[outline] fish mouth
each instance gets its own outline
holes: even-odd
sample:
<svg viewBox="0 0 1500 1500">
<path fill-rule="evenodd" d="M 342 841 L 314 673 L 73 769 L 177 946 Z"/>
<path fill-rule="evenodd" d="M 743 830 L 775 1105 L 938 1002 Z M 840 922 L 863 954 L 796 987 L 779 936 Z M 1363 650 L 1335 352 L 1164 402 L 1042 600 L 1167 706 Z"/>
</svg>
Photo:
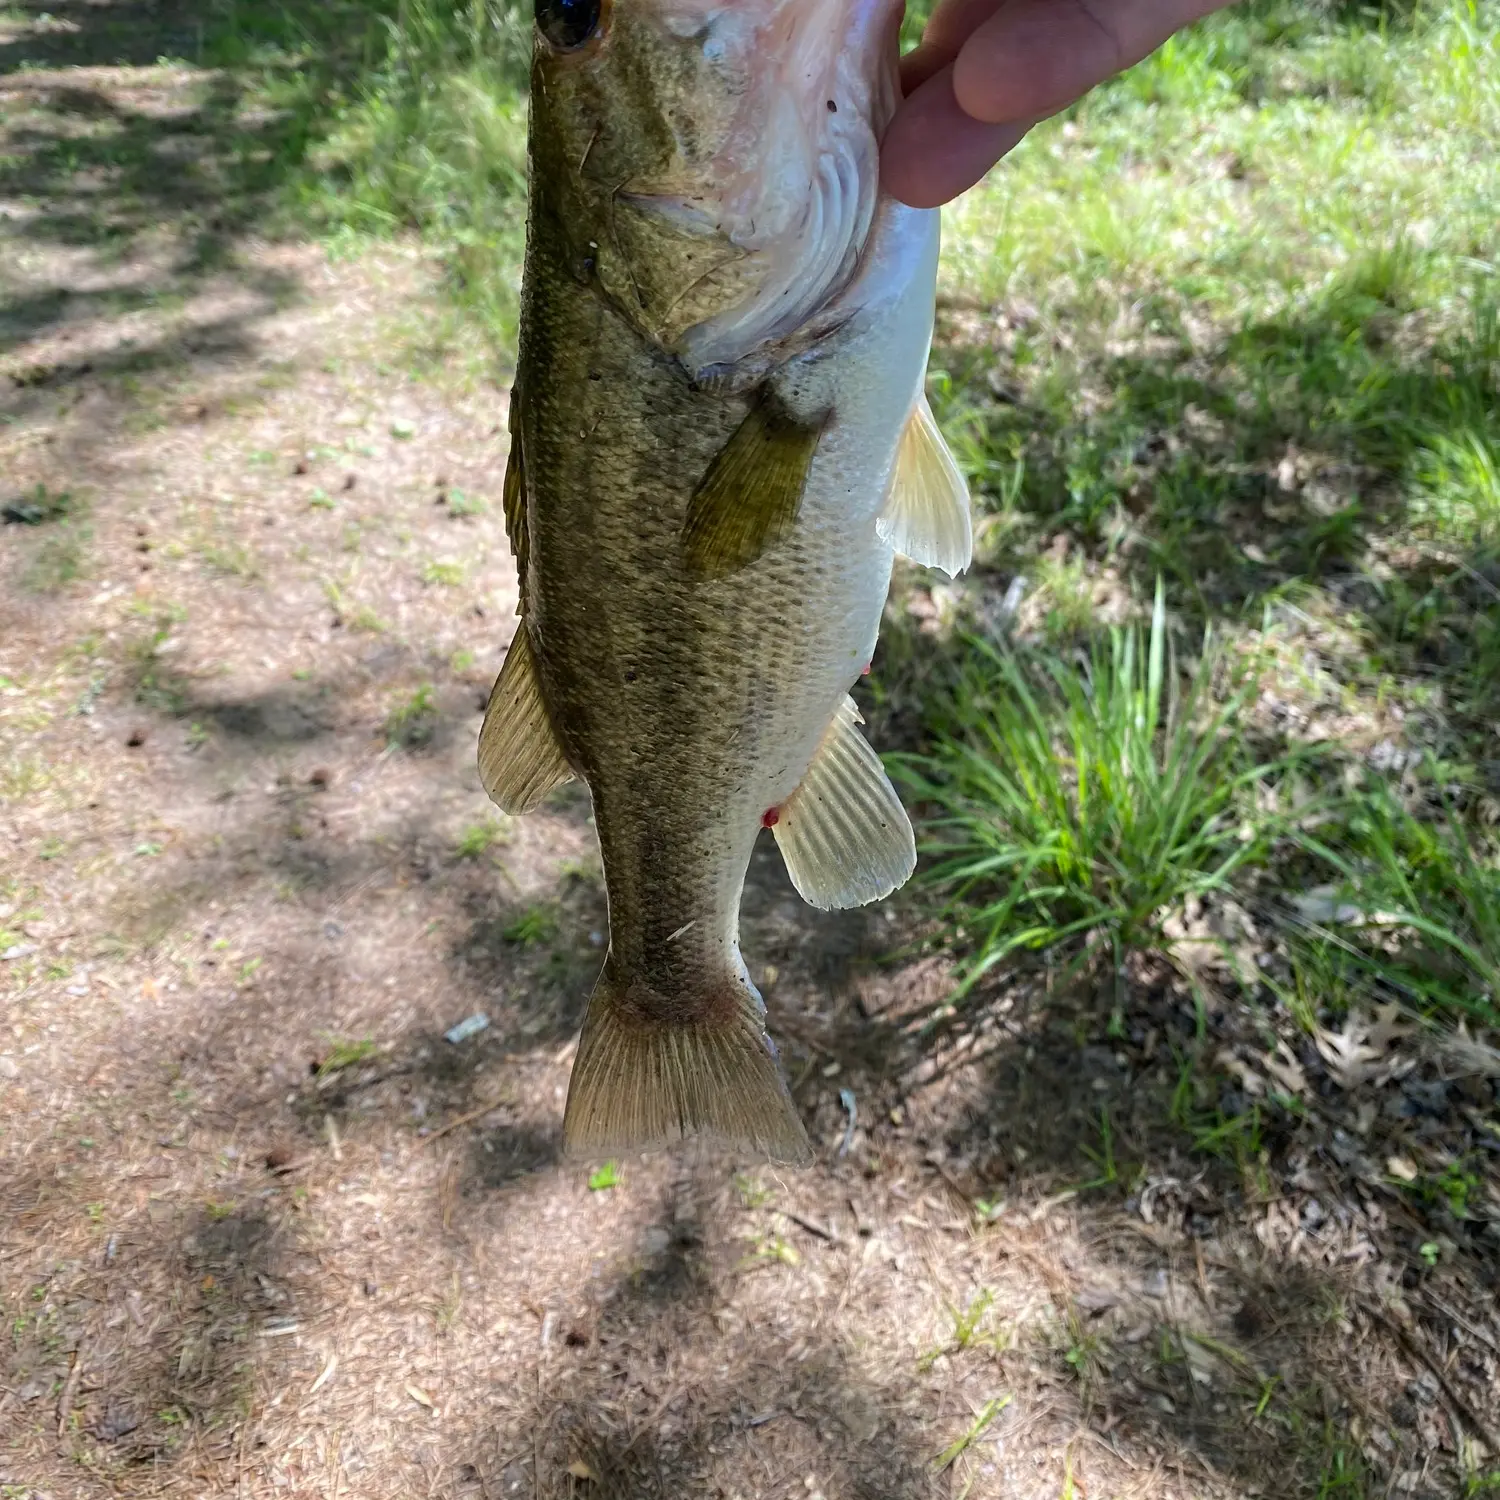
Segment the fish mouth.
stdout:
<svg viewBox="0 0 1500 1500">
<path fill-rule="evenodd" d="M 851 280 L 871 229 L 879 195 L 879 142 L 899 98 L 897 37 L 902 0 L 647 0 L 666 29 L 702 51 L 706 86 L 724 91 L 712 104 L 720 120 L 709 149 L 703 150 L 691 119 L 684 120 L 673 170 L 666 180 L 629 183 L 622 195 L 632 208 L 683 235 L 721 240 L 726 253 L 713 269 L 684 289 L 673 350 L 692 371 L 731 366 L 793 334 Z"/>
</svg>

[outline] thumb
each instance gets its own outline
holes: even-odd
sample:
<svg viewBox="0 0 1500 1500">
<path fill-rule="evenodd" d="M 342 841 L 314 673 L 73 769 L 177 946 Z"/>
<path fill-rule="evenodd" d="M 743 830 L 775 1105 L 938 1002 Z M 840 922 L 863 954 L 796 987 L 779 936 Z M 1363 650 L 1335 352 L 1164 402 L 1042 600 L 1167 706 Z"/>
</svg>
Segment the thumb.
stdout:
<svg viewBox="0 0 1500 1500">
<path fill-rule="evenodd" d="M 1225 0 L 1012 0 L 971 33 L 954 63 L 953 90 L 959 107 L 974 119 L 991 123 L 1046 117 L 1062 109 L 1106 79 L 1142 60 L 1182 27 L 1225 5 Z"/>
</svg>

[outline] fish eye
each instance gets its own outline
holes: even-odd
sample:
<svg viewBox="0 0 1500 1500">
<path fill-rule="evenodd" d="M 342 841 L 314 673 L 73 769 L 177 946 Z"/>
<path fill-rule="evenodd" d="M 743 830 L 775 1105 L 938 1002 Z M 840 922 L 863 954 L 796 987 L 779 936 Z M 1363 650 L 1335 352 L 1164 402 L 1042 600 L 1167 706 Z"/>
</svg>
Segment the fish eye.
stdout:
<svg viewBox="0 0 1500 1500">
<path fill-rule="evenodd" d="M 599 28 L 603 7 L 603 0 L 536 0 L 535 15 L 538 28 L 544 38 L 553 48 L 564 51 L 577 49 L 593 38 Z"/>
</svg>

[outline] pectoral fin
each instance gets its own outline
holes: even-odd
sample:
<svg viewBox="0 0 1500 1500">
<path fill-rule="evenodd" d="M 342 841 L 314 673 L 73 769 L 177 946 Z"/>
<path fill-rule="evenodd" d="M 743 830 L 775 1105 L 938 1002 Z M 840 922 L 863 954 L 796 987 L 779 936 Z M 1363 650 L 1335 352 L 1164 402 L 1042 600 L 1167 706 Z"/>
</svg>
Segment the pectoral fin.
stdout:
<svg viewBox="0 0 1500 1500">
<path fill-rule="evenodd" d="M 827 418 L 810 423 L 791 414 L 771 392 L 764 392 L 710 467 L 691 502 L 682 538 L 683 564 L 692 575 L 714 579 L 728 576 L 749 565 L 788 533 L 797 518 L 808 474 Z"/>
<path fill-rule="evenodd" d="M 926 396 L 921 396 L 902 436 L 891 492 L 877 521 L 877 533 L 897 552 L 922 565 L 938 568 L 953 578 L 965 570 L 973 559 L 969 488 L 936 423 Z"/>
<path fill-rule="evenodd" d="M 525 621 L 518 629 L 493 690 L 479 740 L 479 766 L 482 782 L 489 796 L 507 813 L 518 814 L 531 811 L 550 791 L 572 779 L 572 773 L 551 724 L 541 692 Z"/>
<path fill-rule="evenodd" d="M 882 898 L 905 883 L 916 865 L 913 828 L 879 759 L 859 731 L 860 715 L 852 699 L 846 699 L 836 714 L 800 787 L 778 811 L 773 830 L 795 888 L 810 905 L 824 910 L 861 906 Z"/>
</svg>

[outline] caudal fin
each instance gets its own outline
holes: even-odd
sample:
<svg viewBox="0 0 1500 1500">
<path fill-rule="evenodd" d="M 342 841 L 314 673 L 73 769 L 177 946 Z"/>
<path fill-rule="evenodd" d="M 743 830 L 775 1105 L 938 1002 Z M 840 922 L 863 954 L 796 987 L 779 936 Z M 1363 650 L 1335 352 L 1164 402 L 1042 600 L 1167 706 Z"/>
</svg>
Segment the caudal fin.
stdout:
<svg viewBox="0 0 1500 1500">
<path fill-rule="evenodd" d="M 711 1020 L 687 1022 L 647 1019 L 606 969 L 590 1001 L 572 1075 L 563 1126 L 567 1153 L 586 1156 L 651 1148 L 695 1136 L 705 1136 L 774 1161 L 800 1165 L 812 1159 L 806 1135 L 774 1057 L 753 993 L 736 985 L 737 995 Z"/>
</svg>

